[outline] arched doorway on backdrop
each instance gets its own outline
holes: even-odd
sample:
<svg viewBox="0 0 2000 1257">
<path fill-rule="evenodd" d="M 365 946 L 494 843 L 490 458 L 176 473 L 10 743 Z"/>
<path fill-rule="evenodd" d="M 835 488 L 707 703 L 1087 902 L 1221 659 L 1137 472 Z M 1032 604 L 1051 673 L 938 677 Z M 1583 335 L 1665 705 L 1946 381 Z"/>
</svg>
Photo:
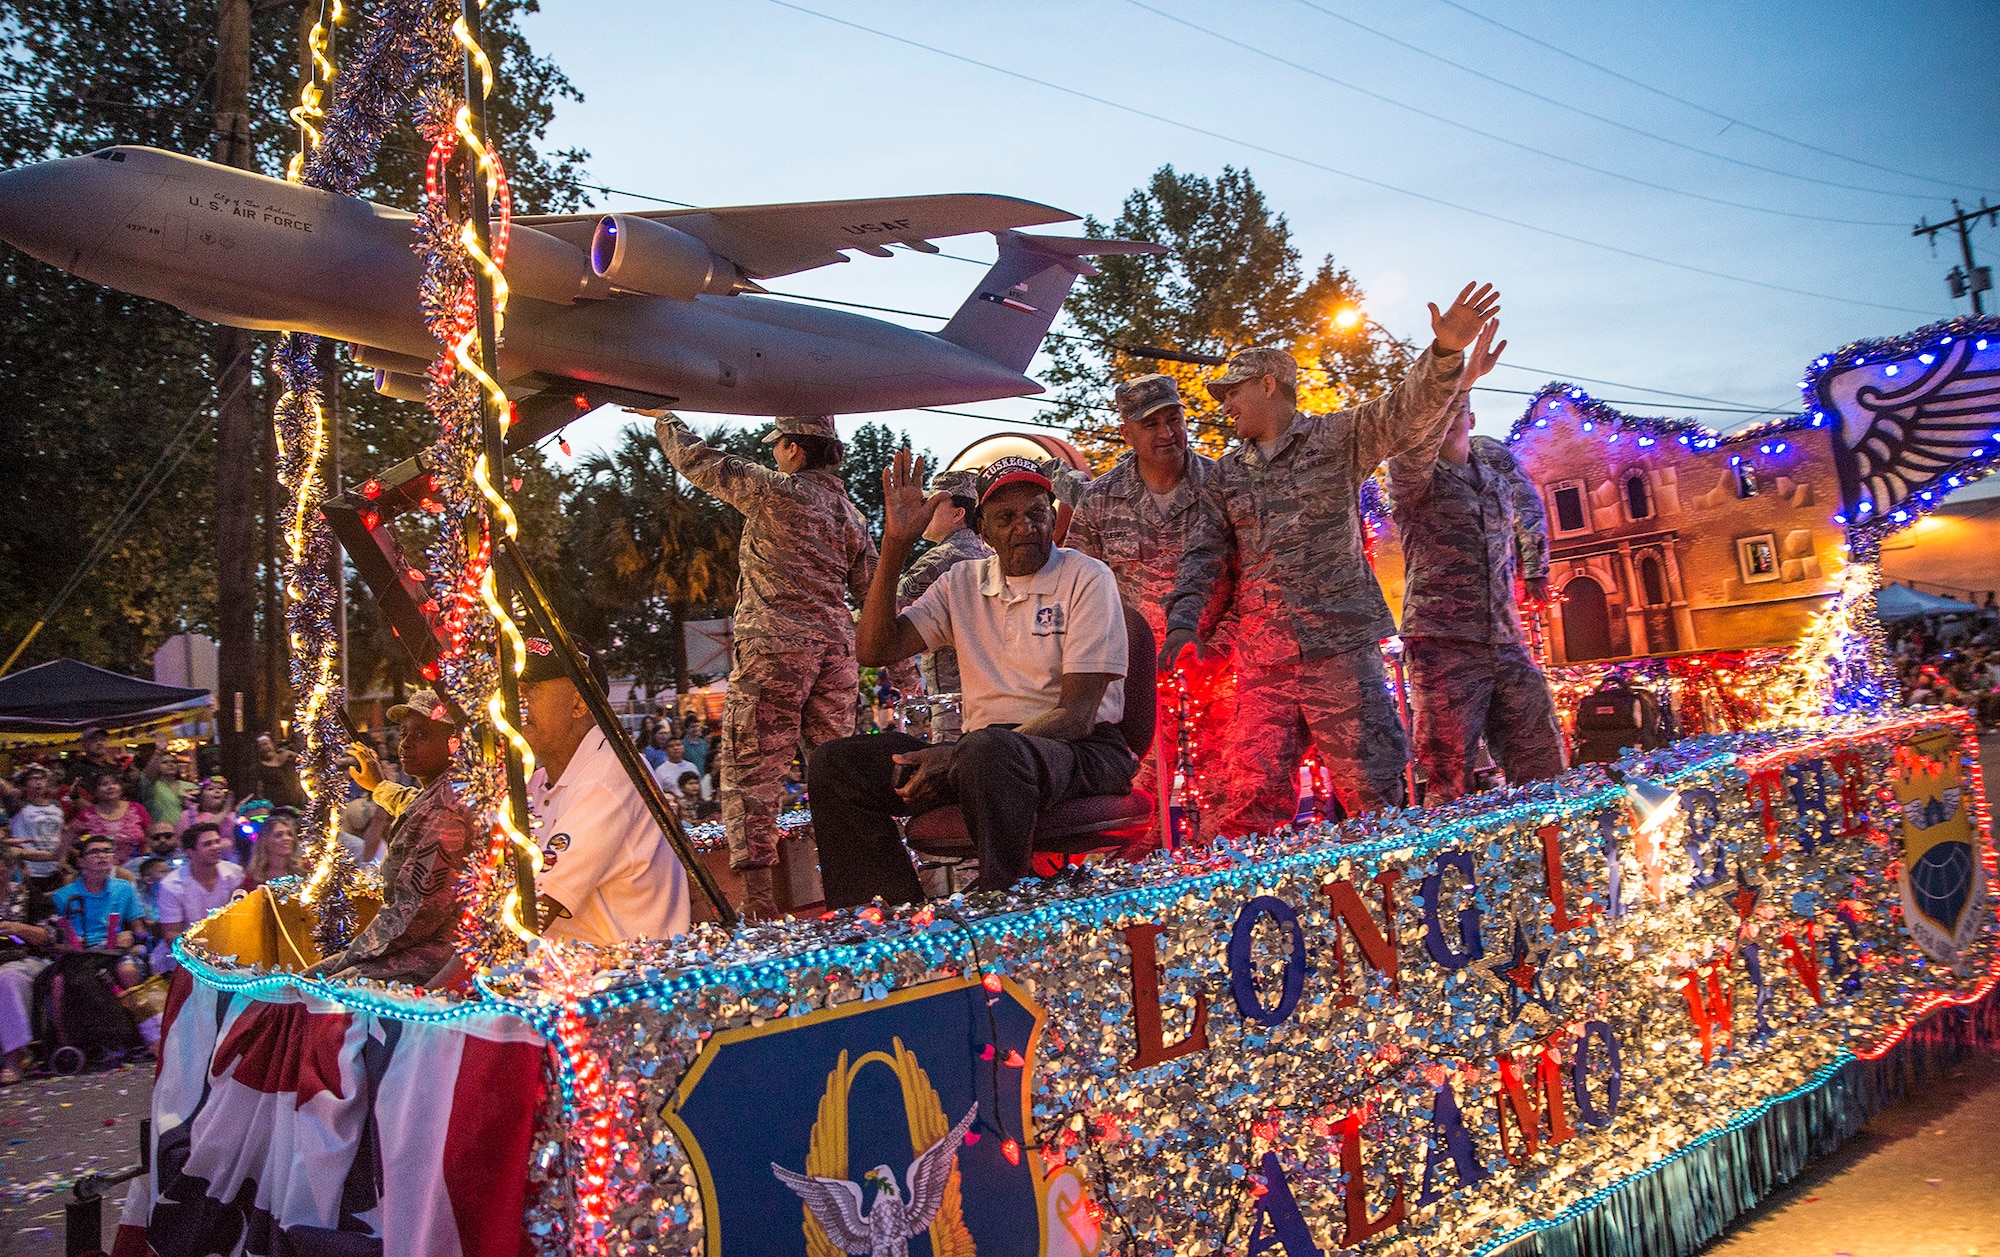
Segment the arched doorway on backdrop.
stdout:
<svg viewBox="0 0 2000 1257">
<path fill-rule="evenodd" d="M 1593 577 L 1579 575 L 1563 586 L 1561 608 L 1565 655 L 1570 664 L 1609 657 L 1613 654 L 1608 607 L 1603 588 Z"/>
</svg>

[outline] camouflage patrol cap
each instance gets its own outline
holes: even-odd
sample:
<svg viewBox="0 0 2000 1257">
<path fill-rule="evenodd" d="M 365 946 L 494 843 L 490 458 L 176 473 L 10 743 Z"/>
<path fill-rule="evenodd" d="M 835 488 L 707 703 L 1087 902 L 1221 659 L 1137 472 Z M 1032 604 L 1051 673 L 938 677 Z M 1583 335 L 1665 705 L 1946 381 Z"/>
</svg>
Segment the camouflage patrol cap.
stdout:
<svg viewBox="0 0 2000 1257">
<path fill-rule="evenodd" d="M 1296 390 L 1298 365 L 1289 352 L 1273 347 L 1253 347 L 1239 351 L 1228 360 L 1224 374 L 1204 384 L 1211 396 L 1219 402 L 1230 388 L 1241 382 L 1271 375 L 1287 388 Z"/>
<path fill-rule="evenodd" d="M 1120 383 L 1114 391 L 1114 403 L 1123 422 L 1135 422 L 1156 411 L 1169 406 L 1183 405 L 1177 382 L 1167 374 L 1153 373 Z"/>
<path fill-rule="evenodd" d="M 463 722 L 462 716 L 442 699 L 434 689 L 426 688 L 414 692 L 402 703 L 391 706 L 386 713 L 387 723 L 399 724 L 409 715 L 419 715 L 436 722 L 455 726 Z"/>
<path fill-rule="evenodd" d="M 764 438 L 764 443 L 773 444 L 782 436 L 814 436 L 832 440 L 838 440 L 836 427 L 831 416 L 816 415 L 812 416 L 783 416 L 775 418 L 775 429 Z"/>
<path fill-rule="evenodd" d="M 938 473 L 931 480 L 931 493 L 946 493 L 955 498 L 977 500 L 977 473 L 967 470 L 952 470 Z"/>
</svg>

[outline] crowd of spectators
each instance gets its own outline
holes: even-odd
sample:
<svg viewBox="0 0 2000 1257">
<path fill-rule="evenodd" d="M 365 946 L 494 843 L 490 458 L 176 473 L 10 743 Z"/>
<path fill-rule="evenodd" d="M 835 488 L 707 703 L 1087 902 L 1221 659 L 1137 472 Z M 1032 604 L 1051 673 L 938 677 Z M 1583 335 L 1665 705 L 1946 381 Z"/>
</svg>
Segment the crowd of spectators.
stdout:
<svg viewBox="0 0 2000 1257">
<path fill-rule="evenodd" d="M 1913 706 L 1958 706 L 1972 713 L 1984 728 L 2000 727 L 2000 610 L 1990 602 L 1977 613 L 1948 617 L 1928 617 L 1901 622 L 1888 630 L 1902 701 Z"/>
<path fill-rule="evenodd" d="M 257 778 L 243 794 L 218 774 L 200 775 L 191 751 L 152 740 L 115 748 L 103 730 L 91 730 L 70 752 L 15 753 L 13 771 L 0 779 L 0 815 L 5 817 L 4 842 L 0 842 L 0 1086 L 18 1082 L 30 1037 L 29 996 L 35 978 L 60 952 L 79 950 L 102 955 L 105 975 L 120 993 L 174 965 L 171 944 L 181 932 L 231 900 L 266 883 L 303 873 L 298 844 L 300 785 L 295 751 L 269 736 L 258 739 Z M 359 863 L 381 860 L 389 817 L 364 797 L 341 810 L 341 839 Z"/>
<path fill-rule="evenodd" d="M 690 707 L 679 715 L 645 716 L 636 738 L 647 764 L 666 799 L 683 823 L 694 824 L 719 816 L 717 758 L 712 752 L 721 740 L 721 723 Z"/>
</svg>

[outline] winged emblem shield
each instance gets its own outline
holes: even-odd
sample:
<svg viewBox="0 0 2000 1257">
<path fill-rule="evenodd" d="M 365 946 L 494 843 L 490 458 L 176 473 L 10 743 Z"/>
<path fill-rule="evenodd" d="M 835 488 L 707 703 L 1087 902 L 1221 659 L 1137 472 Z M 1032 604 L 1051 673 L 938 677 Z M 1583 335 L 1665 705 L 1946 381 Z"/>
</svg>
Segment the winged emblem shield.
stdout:
<svg viewBox="0 0 2000 1257">
<path fill-rule="evenodd" d="M 952 978 L 808 1014 L 713 1034 L 677 1087 L 665 1116 L 694 1172 L 709 1257 L 741 1253 L 817 1257 L 1034 1257 L 1080 1250 L 1069 1242 L 1058 1197 L 1075 1213 L 1083 1207 L 1066 1168 L 1043 1165 L 1027 1105 L 1042 1021 L 1041 1008 L 1009 981 L 993 996 L 979 982 Z"/>
</svg>

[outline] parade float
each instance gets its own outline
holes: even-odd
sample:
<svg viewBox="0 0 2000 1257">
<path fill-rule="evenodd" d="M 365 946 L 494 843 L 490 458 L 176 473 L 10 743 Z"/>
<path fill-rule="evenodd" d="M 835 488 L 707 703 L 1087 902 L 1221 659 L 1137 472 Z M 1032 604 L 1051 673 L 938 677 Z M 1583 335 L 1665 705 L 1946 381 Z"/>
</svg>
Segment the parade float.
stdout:
<svg viewBox="0 0 2000 1257">
<path fill-rule="evenodd" d="M 331 493 L 313 338 L 288 332 L 276 351 L 291 658 L 304 735 L 312 872 L 242 899 L 180 938 L 144 1174 L 127 1202 L 120 1251 L 334 1254 L 900 1254 L 1689 1252 L 1958 1051 L 1995 1035 L 1994 854 L 1974 727 L 1960 712 L 1901 709 L 1884 689 L 1873 547 L 2000 457 L 2000 325 L 1965 320 L 1830 353 L 1809 371 L 1799 415 L 1735 436 L 1620 414 L 1563 385 L 1539 394 L 1512 436 L 1551 506 L 1565 606 L 1548 643 L 1557 667 L 1678 658 L 1716 718 L 1665 748 L 1508 791 L 1074 871 L 996 896 L 738 926 L 677 822 L 657 811 L 717 919 L 680 938 L 601 948 L 541 941 L 527 923 L 538 857 L 520 786 L 529 760 L 515 730 L 523 615 L 555 641 L 587 698 L 596 690 L 516 551 L 504 468 L 509 400 L 490 372 L 506 301 L 508 198 L 480 120 L 491 71 L 479 47 L 477 6 L 378 5 L 339 79 L 323 58 L 297 115 L 310 141 L 292 174 L 304 187 L 351 193 L 391 120 L 412 112 L 430 151 L 430 194 L 415 220 L 424 320 L 441 349 L 420 383 L 438 436 L 418 466 Z M 370 917 L 379 891 L 334 841 L 342 703 L 327 558 L 336 525 L 376 536 L 413 506 L 436 517 L 438 543 L 370 581 L 392 622 L 421 630 L 425 673 L 477 723 L 453 775 L 491 831 L 467 886 L 460 944 L 478 974 L 466 997 L 307 975 Z"/>
</svg>

